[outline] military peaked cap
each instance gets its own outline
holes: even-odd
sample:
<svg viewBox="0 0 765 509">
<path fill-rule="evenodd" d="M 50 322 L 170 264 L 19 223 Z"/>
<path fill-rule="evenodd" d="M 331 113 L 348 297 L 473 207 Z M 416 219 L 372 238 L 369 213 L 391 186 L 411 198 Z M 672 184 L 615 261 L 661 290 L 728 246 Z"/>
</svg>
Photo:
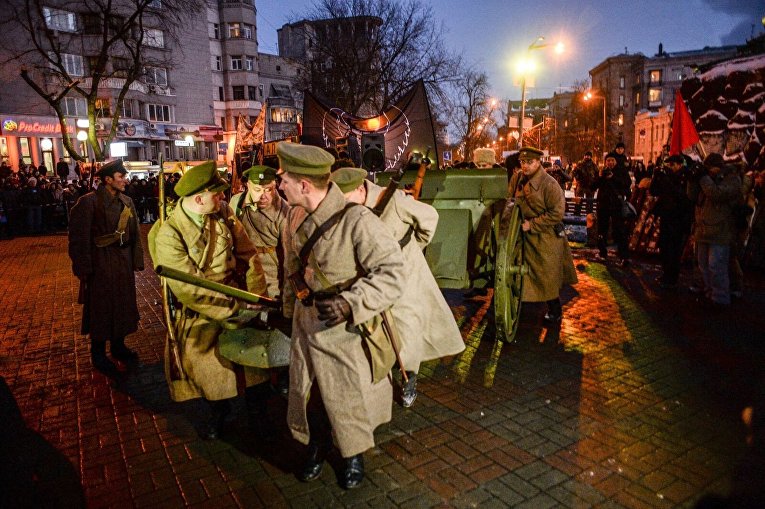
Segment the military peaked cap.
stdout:
<svg viewBox="0 0 765 509">
<path fill-rule="evenodd" d="M 177 183 L 174 189 L 175 193 L 180 197 L 189 196 L 208 191 L 213 192 L 223 191 L 229 187 L 228 183 L 219 173 L 214 161 L 206 161 L 206 162 L 188 169 Z"/>
<path fill-rule="evenodd" d="M 336 183 L 342 192 L 345 193 L 352 191 L 360 186 L 367 176 L 367 171 L 361 168 L 345 167 L 337 170 L 331 174 L 330 179 L 332 182 Z"/>
<path fill-rule="evenodd" d="M 321 148 L 315 146 L 286 142 L 281 142 L 277 144 L 277 155 L 279 159 L 281 171 L 297 174 L 318 176 L 329 174 L 331 166 L 336 159 L 329 153 Z"/>
</svg>

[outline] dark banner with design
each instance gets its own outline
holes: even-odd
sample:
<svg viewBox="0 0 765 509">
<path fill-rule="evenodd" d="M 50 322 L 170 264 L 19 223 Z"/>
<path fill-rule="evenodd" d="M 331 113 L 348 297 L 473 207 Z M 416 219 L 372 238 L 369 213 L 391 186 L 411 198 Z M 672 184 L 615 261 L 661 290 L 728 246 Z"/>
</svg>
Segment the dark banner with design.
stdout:
<svg viewBox="0 0 765 509">
<path fill-rule="evenodd" d="M 365 135 L 384 135 L 385 171 L 396 170 L 406 163 L 410 152 L 419 152 L 424 155 L 430 150 L 430 158 L 435 164 L 438 153 L 435 133 L 426 90 L 423 82 L 419 81 L 401 99 L 378 115 L 367 118 L 358 117 L 326 103 L 306 90 L 304 100 L 303 130 L 301 138 L 302 143 L 327 148 L 336 148 L 340 152 L 344 152 L 360 166 L 364 141 L 373 138 Z"/>
</svg>

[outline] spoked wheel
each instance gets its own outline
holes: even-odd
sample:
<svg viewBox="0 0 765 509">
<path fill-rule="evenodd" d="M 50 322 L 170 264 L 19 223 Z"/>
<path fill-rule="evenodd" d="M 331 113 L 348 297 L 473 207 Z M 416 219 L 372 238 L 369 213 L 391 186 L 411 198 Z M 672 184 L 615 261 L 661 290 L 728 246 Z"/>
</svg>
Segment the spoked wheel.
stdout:
<svg viewBox="0 0 765 509">
<path fill-rule="evenodd" d="M 520 210 L 515 204 L 508 202 L 501 215 L 497 240 L 498 245 L 495 274 L 494 303 L 497 336 L 497 340 L 510 342 L 514 340 L 518 328 L 521 306 L 521 295 L 523 283 L 523 276 L 528 272 L 528 268 L 524 263 L 524 239 L 521 227 L 523 219 Z"/>
</svg>

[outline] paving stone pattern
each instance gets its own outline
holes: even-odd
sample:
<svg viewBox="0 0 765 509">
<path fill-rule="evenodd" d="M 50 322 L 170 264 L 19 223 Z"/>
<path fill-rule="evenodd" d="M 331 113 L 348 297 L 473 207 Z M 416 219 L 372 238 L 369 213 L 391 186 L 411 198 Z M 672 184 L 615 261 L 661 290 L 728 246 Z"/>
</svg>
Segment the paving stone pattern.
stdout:
<svg viewBox="0 0 765 509">
<path fill-rule="evenodd" d="M 657 293 L 650 281 L 657 274 L 654 266 L 638 263 L 625 271 L 589 261 L 587 251 L 575 252 L 581 282 L 564 294 L 565 318 L 559 331 L 542 327 L 543 306 L 525 305 L 517 343 L 495 343 L 491 295 L 468 298 L 462 291 L 446 293 L 468 346 L 463 355 L 422 366 L 417 403 L 406 411 L 396 404 L 393 421 L 377 430 L 377 447 L 364 454 L 368 476 L 362 488 L 345 492 L 336 483 L 342 464 L 335 454 L 318 482 L 301 483 L 294 477 L 305 449 L 290 438 L 284 422 L 287 404 L 276 395 L 271 399 L 271 417 L 281 424 L 281 435 L 273 444 L 258 443 L 248 434 L 241 397 L 221 441 L 204 442 L 196 436 L 205 409 L 199 401 L 177 404 L 169 399 L 162 370 L 164 330 L 157 276 L 149 269 L 138 275 L 137 286 L 141 317 L 140 330 L 126 341 L 140 353 L 141 364 L 117 385 L 91 369 L 87 341 L 79 333 L 80 306 L 76 304 L 77 288 L 66 253 L 65 235 L 0 241 L 3 291 L 0 296 L 0 372 L 19 407 L 32 445 L 22 450 L 60 465 L 62 473 L 73 467 L 71 476 L 61 475 L 47 487 L 47 494 L 76 505 L 78 489 L 91 507 L 318 507 L 424 508 L 689 507 L 704 493 L 729 491 L 732 473 L 744 450 L 744 431 L 738 417 L 763 358 L 755 337 L 763 328 L 762 318 L 743 311 L 710 317 L 687 292 Z M 744 309 L 765 302 L 761 286 L 750 290 Z"/>
</svg>

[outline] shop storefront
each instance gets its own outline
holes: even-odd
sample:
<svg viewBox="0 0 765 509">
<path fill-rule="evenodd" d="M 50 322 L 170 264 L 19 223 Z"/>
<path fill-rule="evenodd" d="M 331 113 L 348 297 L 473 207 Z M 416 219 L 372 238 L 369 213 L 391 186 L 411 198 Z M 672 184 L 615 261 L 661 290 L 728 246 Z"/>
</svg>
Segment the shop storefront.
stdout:
<svg viewBox="0 0 765 509">
<path fill-rule="evenodd" d="M 60 123 L 56 117 L 33 116 L 27 115 L 0 115 L 0 159 L 7 162 L 14 170 L 18 170 L 20 164 L 39 166 L 43 163 L 52 174 L 55 169 L 55 165 L 59 157 L 63 157 L 67 162 L 71 163 L 71 159 L 63 147 Z M 70 135 L 75 136 L 76 126 L 76 119 L 70 119 L 67 123 L 67 129 Z M 76 141 L 77 147 L 82 154 L 87 153 L 85 143 Z"/>
</svg>

